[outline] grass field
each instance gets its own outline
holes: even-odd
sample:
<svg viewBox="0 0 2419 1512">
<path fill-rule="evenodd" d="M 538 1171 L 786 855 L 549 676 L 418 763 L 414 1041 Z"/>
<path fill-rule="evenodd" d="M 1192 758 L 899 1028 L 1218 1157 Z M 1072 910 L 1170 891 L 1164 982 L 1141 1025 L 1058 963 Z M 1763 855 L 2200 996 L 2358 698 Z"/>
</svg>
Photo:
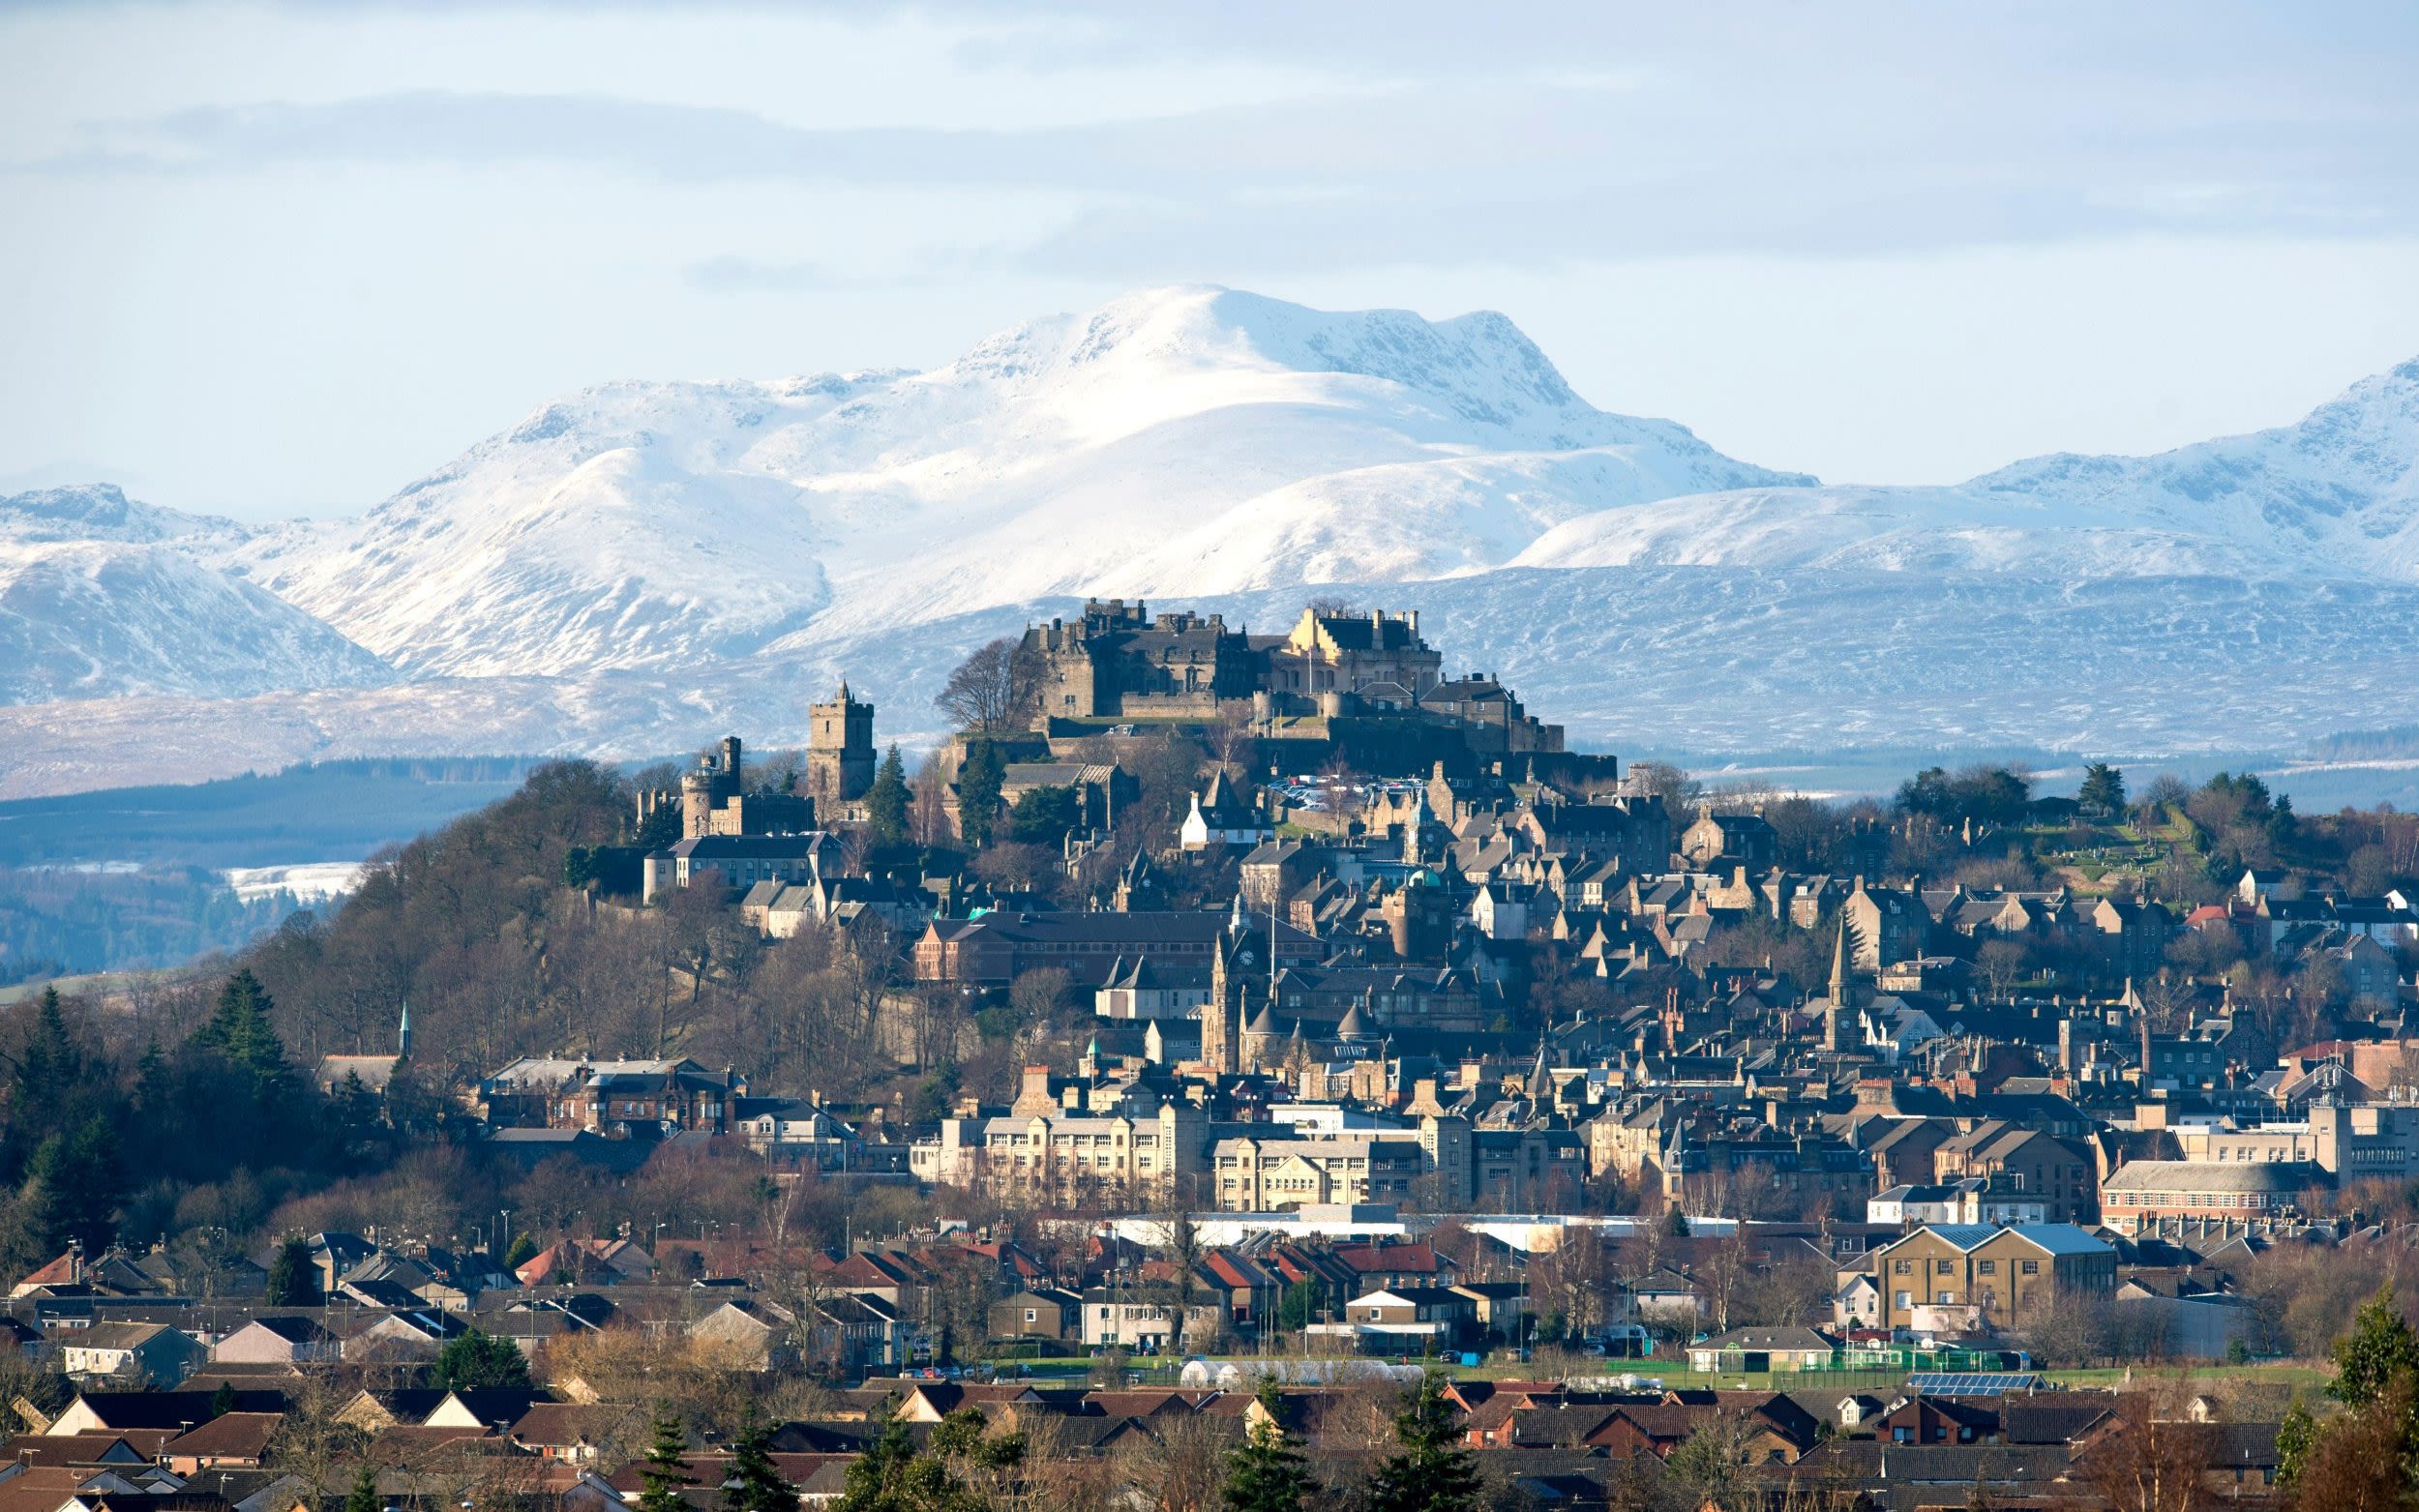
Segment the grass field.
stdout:
<svg viewBox="0 0 2419 1512">
<path fill-rule="evenodd" d="M 1709 1373 L 1649 1361 L 1595 1360 L 1584 1368 L 1557 1362 L 1484 1362 L 1475 1367 L 1438 1361 L 1425 1362 L 1430 1368 L 1457 1379 L 1519 1379 L 1532 1373 L 1556 1379 L 1568 1375 L 1637 1376 L 1673 1389 L 1708 1387 L 1782 1391 L 1867 1390 L 1898 1385 L 1906 1377 L 1903 1371 L 1791 1371 L 1761 1373 Z M 2187 1390 L 2225 1382 L 2261 1382 L 2315 1391 L 2333 1378 L 2332 1369 L 2297 1362 L 2275 1362 L 2241 1365 L 2202 1365 L 2181 1369 Z M 2056 1385 L 2104 1388 L 2175 1379 L 2178 1368 L 2146 1364 L 2131 1368 L 2047 1370 L 2040 1373 Z M 1093 1362 L 1087 1358 L 1022 1362 L 1033 1380 L 1080 1382 L 1088 1379 Z M 1129 1360 L 1128 1375 L 1138 1385 L 1174 1384 L 1182 1366 L 1180 1360 Z M 1225 1363 L 1257 1364 L 1260 1357 L 1209 1360 L 1211 1370 Z M 1406 1360 L 1363 1356 L 1365 1364 L 1406 1364 Z M 1011 1373 L 1019 1362 L 1000 1362 L 1001 1374 Z M 1351 1364 L 1351 1358 L 1327 1363 Z"/>
</svg>

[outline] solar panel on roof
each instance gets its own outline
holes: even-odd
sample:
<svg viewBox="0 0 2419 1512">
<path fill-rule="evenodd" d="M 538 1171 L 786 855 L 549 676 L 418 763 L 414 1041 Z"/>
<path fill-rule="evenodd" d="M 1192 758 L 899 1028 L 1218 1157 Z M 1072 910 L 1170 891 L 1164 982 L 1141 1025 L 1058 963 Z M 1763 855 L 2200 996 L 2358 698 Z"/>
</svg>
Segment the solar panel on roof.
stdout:
<svg viewBox="0 0 2419 1512">
<path fill-rule="evenodd" d="M 1992 1396 L 2036 1390 L 2043 1380 L 2039 1374 L 2007 1372 L 1919 1372 L 1908 1375 L 1907 1383 L 1911 1389 L 1929 1395 L 1957 1397 L 1976 1396 Z"/>
</svg>

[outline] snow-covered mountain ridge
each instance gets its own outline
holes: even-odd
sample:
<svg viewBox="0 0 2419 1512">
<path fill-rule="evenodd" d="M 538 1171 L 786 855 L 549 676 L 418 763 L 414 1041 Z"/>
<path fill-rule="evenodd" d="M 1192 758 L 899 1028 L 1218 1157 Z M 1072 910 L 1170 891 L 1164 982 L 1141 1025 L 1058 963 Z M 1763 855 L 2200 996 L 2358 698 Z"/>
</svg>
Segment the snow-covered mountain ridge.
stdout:
<svg viewBox="0 0 2419 1512">
<path fill-rule="evenodd" d="M 1317 580 L 1439 577 L 1501 566 L 1544 528 L 1594 509 L 1716 489 L 1811 483 L 1726 459 L 1676 425 L 1595 411 L 1508 320 L 1485 313 L 1434 324 L 1399 311 L 1332 315 L 1228 290 L 1187 287 L 1130 296 L 1086 314 L 1047 317 L 983 341 L 947 368 L 738 383 L 608 384 L 552 403 L 341 530 L 264 544 L 242 557 L 262 582 L 415 675 L 568 674 L 792 649 L 850 634 L 1053 595 L 1192 593 Z"/>
<path fill-rule="evenodd" d="M 2419 723 L 2418 679 L 2343 680 L 2365 640 L 2399 646 L 2419 604 L 2419 361 L 2362 381 L 2294 424 L 2143 458 L 2040 457 L 1949 487 L 1832 486 L 1724 457 L 1679 424 L 1598 411 L 1505 316 L 1318 311 L 1231 289 L 1150 290 L 991 336 L 946 366 L 759 380 L 608 383 L 550 401 L 356 519 L 256 529 L 136 504 L 106 485 L 0 498 L 0 700 L 39 706 L 4 723 L 24 761 L 65 783 L 80 738 L 152 722 L 208 768 L 341 752 L 665 751 L 742 725 L 762 739 L 796 739 L 806 698 L 841 670 L 881 694 L 886 734 L 926 731 L 931 689 L 969 645 L 1096 593 L 1226 607 L 1257 627 L 1289 618 L 1313 584 L 1374 604 L 1428 607 L 1449 661 L 1496 669 L 1582 739 L 1724 740 L 1747 727 L 1708 720 L 1705 699 L 1794 741 L 1988 738 L 2072 745 L 2099 727 L 2183 748 L 2245 730 L 2242 635 L 2256 635 L 2262 693 L 2301 733 Z M 2298 665 L 2324 698 L 2283 697 Z"/>
<path fill-rule="evenodd" d="M 2419 360 L 2360 382 L 2295 424 L 2142 458 L 2056 455 L 2029 460 L 1951 487 L 1750 489 L 1597 512 L 1542 533 L 1516 560 L 1522 566 L 1708 565 L 1929 571 L 1968 568 L 2060 578 L 2221 574 L 2419 581 Z"/>
</svg>

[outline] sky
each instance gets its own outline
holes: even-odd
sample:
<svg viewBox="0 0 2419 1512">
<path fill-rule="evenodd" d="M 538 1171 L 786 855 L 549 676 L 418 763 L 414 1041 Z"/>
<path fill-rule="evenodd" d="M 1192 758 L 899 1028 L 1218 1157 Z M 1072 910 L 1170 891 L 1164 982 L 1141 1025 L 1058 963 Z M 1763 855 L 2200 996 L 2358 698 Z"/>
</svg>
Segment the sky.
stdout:
<svg viewBox="0 0 2419 1512">
<path fill-rule="evenodd" d="M 732 7 L 0 4 L 0 490 L 105 479 L 154 502 L 258 518 L 356 513 L 564 391 L 612 378 L 760 376 L 943 363 L 991 331 L 1152 284 L 1208 281 L 1324 307 L 1508 313 L 1600 408 L 1678 419 L 1734 457 L 1844 482 L 1948 482 L 2049 450 L 2144 452 L 2287 421 L 2419 346 L 2419 7 L 1758 5 L 1105 4 Z"/>
</svg>

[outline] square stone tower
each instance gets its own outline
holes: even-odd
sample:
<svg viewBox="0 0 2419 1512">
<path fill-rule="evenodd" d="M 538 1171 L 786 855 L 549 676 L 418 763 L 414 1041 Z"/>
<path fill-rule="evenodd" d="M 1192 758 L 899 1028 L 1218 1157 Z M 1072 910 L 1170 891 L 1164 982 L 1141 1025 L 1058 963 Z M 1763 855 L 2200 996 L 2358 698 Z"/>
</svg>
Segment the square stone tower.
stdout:
<svg viewBox="0 0 2419 1512">
<path fill-rule="evenodd" d="M 873 737 L 875 708 L 871 703 L 855 700 L 844 680 L 833 701 L 811 704 L 807 770 L 809 791 L 819 799 L 846 802 L 861 798 L 874 783 L 877 759 Z"/>
</svg>

